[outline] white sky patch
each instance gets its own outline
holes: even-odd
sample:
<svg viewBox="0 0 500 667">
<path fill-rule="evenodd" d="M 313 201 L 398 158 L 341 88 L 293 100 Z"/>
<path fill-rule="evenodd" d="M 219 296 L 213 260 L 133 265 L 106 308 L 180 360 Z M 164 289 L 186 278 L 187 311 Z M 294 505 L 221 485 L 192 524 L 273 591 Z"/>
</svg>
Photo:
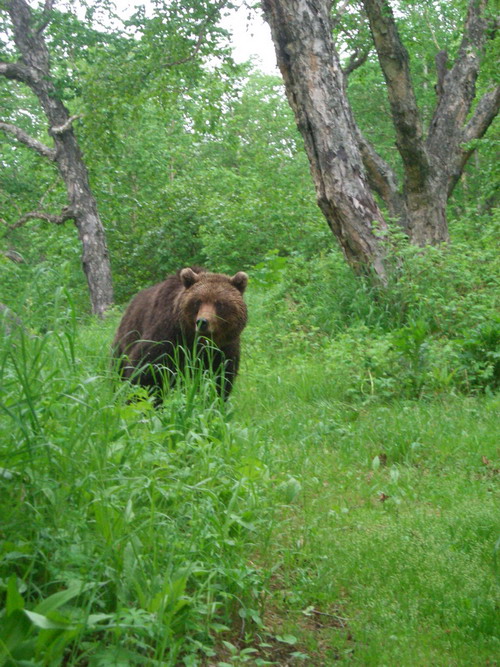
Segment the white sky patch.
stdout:
<svg viewBox="0 0 500 667">
<path fill-rule="evenodd" d="M 250 11 L 243 6 L 238 9 L 229 11 L 220 24 L 232 33 L 233 56 L 236 62 L 243 62 L 252 60 L 257 68 L 267 74 L 280 75 L 276 63 L 276 57 L 270 29 L 258 11 Z"/>
<path fill-rule="evenodd" d="M 236 9 L 226 11 L 221 22 L 222 26 L 232 34 L 231 42 L 233 50 L 233 59 L 239 63 L 252 60 L 256 68 L 267 74 L 280 75 L 276 63 L 276 57 L 271 35 L 270 28 L 263 18 L 262 13 L 257 10 L 250 10 L 243 5 Z M 122 18 L 130 16 L 135 10 L 137 6 L 141 5 L 145 7 L 147 16 L 152 16 L 154 11 L 149 1 L 139 2 L 127 0 L 115 0 L 115 5 L 119 14 Z"/>
</svg>

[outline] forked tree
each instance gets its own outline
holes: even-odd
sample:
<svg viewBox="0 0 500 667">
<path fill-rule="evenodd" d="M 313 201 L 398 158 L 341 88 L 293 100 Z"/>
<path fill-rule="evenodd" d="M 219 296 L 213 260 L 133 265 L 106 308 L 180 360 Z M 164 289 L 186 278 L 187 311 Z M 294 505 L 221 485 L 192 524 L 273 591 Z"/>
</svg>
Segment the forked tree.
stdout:
<svg viewBox="0 0 500 667">
<path fill-rule="evenodd" d="M 403 174 L 401 183 L 393 169 L 362 134 L 355 120 L 346 93 L 346 78 L 332 34 L 332 0 L 262 0 L 262 6 L 271 30 L 279 67 L 284 80 L 287 96 L 304 140 L 316 189 L 318 203 L 351 265 L 358 270 L 371 266 L 383 281 L 385 276 L 383 247 L 373 225 L 384 231 L 387 222 L 374 197 L 375 192 L 383 200 L 389 216 L 397 220 L 413 243 L 420 245 L 436 244 L 449 239 L 446 211 L 447 202 L 473 150 L 470 142 L 483 136 L 498 112 L 500 103 L 500 86 L 491 88 L 476 102 L 476 82 L 487 41 L 494 37 L 499 22 L 487 15 L 488 0 L 469 0 L 460 47 L 451 68 L 446 65 L 447 54 L 440 50 L 436 55 L 436 93 L 435 106 L 429 127 L 424 131 L 411 77 L 408 53 L 401 39 L 391 6 L 387 0 L 363 0 L 362 5 L 368 19 L 373 42 L 385 81 Z"/>
</svg>

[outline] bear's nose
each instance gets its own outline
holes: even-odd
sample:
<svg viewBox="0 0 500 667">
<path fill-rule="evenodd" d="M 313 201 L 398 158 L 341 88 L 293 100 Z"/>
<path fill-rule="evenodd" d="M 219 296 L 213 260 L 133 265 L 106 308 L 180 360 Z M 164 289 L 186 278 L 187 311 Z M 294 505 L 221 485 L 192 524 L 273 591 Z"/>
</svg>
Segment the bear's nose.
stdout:
<svg viewBox="0 0 500 667">
<path fill-rule="evenodd" d="M 196 320 L 196 327 L 197 331 L 201 332 L 205 332 L 208 328 L 208 320 L 205 318 L 201 317 Z"/>
</svg>

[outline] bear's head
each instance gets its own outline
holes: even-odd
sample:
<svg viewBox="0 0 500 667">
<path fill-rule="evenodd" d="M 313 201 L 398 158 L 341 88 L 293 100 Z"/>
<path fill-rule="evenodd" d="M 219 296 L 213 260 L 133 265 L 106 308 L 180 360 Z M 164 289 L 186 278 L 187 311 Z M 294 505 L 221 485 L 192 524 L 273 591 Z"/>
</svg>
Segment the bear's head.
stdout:
<svg viewBox="0 0 500 667">
<path fill-rule="evenodd" d="M 222 347 L 237 339 L 246 325 L 247 317 L 247 308 L 242 296 L 248 283 L 248 277 L 246 273 L 240 271 L 231 277 L 223 274 L 217 274 L 202 271 L 198 272 L 190 268 L 183 268 L 179 274 L 184 288 L 179 298 L 178 304 L 182 328 L 185 334 L 191 338 L 197 333 L 202 337 L 212 340 L 218 347 Z"/>
</svg>

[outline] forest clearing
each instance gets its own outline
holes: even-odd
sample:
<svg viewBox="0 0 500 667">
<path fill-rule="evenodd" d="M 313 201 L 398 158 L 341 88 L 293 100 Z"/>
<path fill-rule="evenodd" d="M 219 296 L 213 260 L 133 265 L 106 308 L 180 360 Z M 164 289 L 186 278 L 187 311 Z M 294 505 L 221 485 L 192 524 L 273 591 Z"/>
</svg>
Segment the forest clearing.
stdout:
<svg viewBox="0 0 500 667">
<path fill-rule="evenodd" d="M 345 2 L 317 4 L 318 11 L 297 24 L 294 0 L 266 0 L 261 4 L 271 28 L 283 79 L 234 63 L 219 19 L 227 4 L 199 0 L 158 2 L 151 14 L 139 8 L 122 21 L 106 2 L 84 4 L 85 18 L 62 3 L 11 0 L 1 7 L 0 85 L 2 89 L 0 203 L 0 666 L 136 665 L 225 667 L 236 665 L 496 665 L 500 651 L 500 235 L 498 131 L 493 122 L 498 106 L 492 9 L 487 2 Z M 230 396 L 216 375 L 193 360 L 159 397 L 119 376 L 112 363 L 112 342 L 132 296 L 178 271 L 186 290 L 207 278 L 191 265 L 226 274 L 240 311 L 241 357 Z M 328 81 L 309 80 L 314 106 L 302 86 L 313 33 L 319 72 L 330 71 Z M 395 72 L 384 57 L 391 49 L 401 55 Z M 282 48 L 285 27 L 297 49 Z M 335 98 L 337 122 L 324 122 Z"/>
<path fill-rule="evenodd" d="M 265 289 L 249 287 L 250 323 L 244 336 L 242 366 L 231 400 L 225 405 L 209 381 L 188 383 L 167 395 L 163 408 L 157 410 L 144 392 L 118 383 L 109 368 L 109 347 L 118 320 L 80 322 L 66 292 L 42 310 L 50 329 L 36 335 L 13 329 L 2 344 L 2 572 L 9 623 L 3 619 L 4 662 L 8 654 L 29 656 L 35 664 L 169 664 L 487 664 L 493 664 L 498 651 L 498 557 L 499 395 L 487 390 L 491 368 L 500 368 L 496 351 L 484 352 L 487 329 L 479 327 L 465 340 L 445 340 L 421 326 L 385 330 L 379 313 L 362 311 L 370 304 L 346 268 L 347 284 L 335 286 L 336 302 L 359 311 L 360 321 L 339 327 L 336 336 L 325 335 L 319 318 L 304 327 L 302 313 L 319 309 L 304 296 L 293 309 L 285 297 L 291 288 L 286 277 Z M 324 266 L 316 275 L 317 285 L 296 285 L 299 292 L 320 290 L 330 304 Z M 441 281 L 415 295 L 417 309 L 431 290 L 437 303 Z M 451 305 L 449 290 L 434 315 L 438 320 Z M 328 307 L 328 321 L 347 316 Z"/>
</svg>

